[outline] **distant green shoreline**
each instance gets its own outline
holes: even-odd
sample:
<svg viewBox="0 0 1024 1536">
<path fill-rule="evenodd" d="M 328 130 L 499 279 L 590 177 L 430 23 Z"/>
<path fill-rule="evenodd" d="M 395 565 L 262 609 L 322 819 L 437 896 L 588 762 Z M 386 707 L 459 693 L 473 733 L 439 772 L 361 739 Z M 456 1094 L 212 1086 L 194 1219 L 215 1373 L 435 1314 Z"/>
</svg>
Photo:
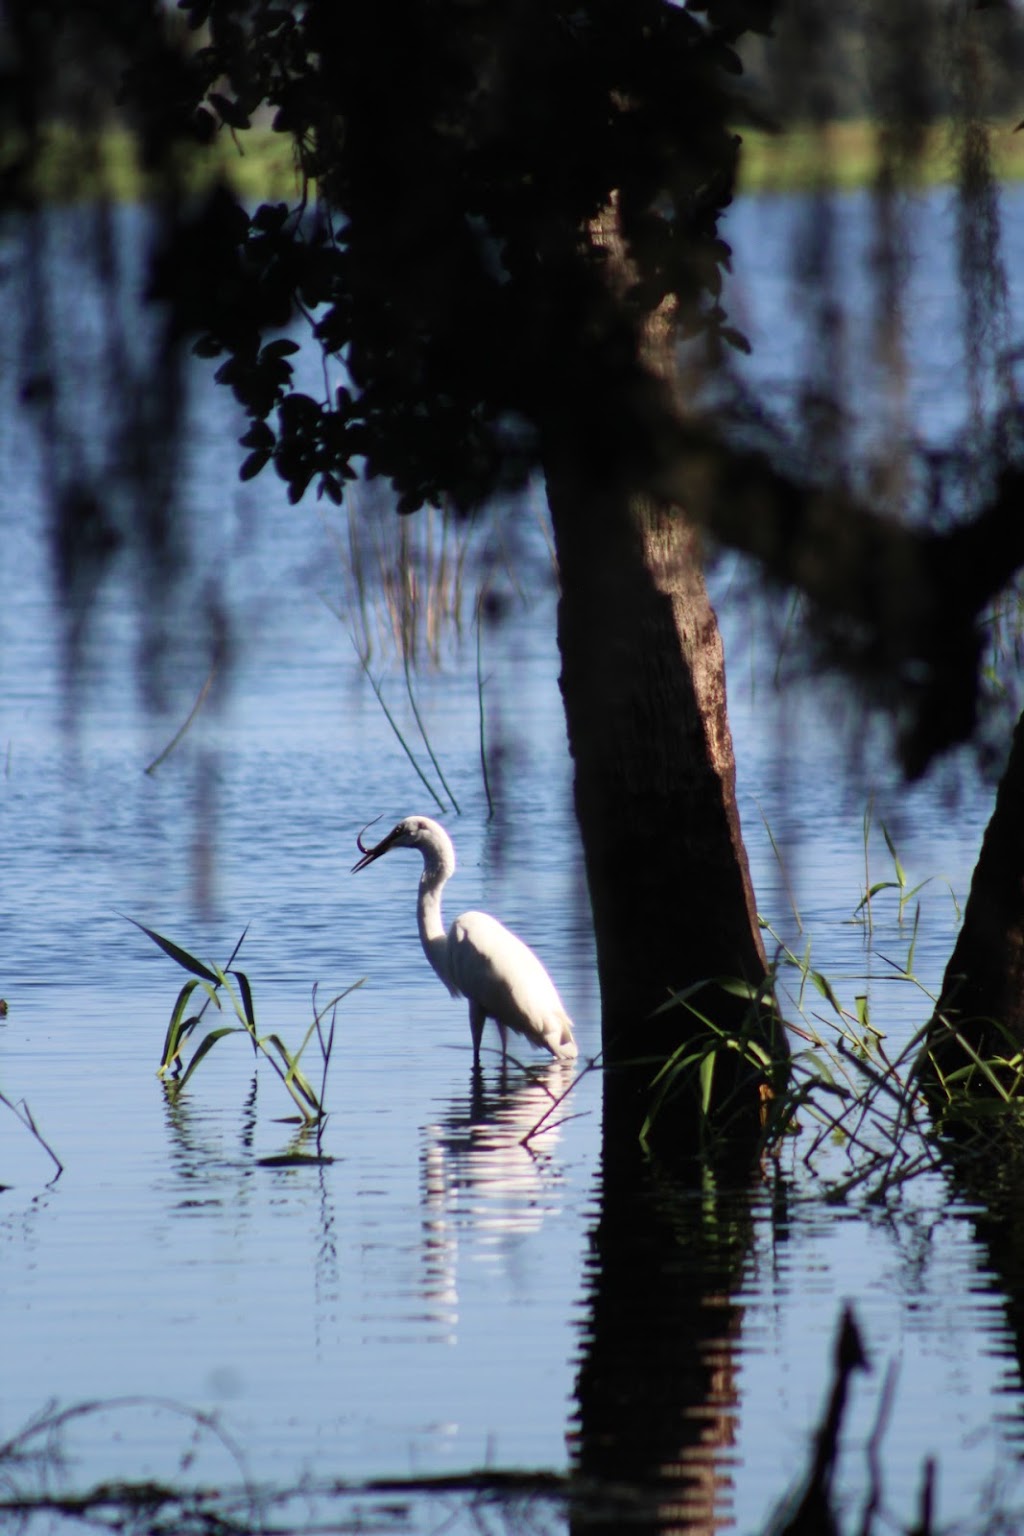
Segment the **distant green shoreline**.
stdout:
<svg viewBox="0 0 1024 1536">
<path fill-rule="evenodd" d="M 875 185 L 880 165 L 879 126 L 869 121 L 836 121 L 819 128 L 793 128 L 778 136 L 748 129 L 738 129 L 742 138 L 740 192 L 793 192 L 828 188 L 851 190 Z M 937 123 L 925 131 L 920 156 L 908 170 L 905 183 L 910 188 L 954 184 L 957 178 L 957 132 L 954 123 Z M 1024 133 L 1015 133 L 1015 121 L 989 123 L 993 171 L 1000 181 L 1024 180 Z"/>
<path fill-rule="evenodd" d="M 878 136 L 876 126 L 868 121 L 833 122 L 820 129 L 798 128 L 776 135 L 743 128 L 739 193 L 796 192 L 818 189 L 852 190 L 873 185 L 878 170 Z M 119 202 L 142 201 L 159 193 L 159 183 L 141 172 L 134 141 L 128 132 L 113 127 L 94 137 L 82 137 L 68 126 L 56 124 L 47 131 L 32 190 L 40 200 L 65 203 L 106 199 Z M 246 200 L 295 200 L 301 193 L 289 137 L 258 126 L 234 137 L 223 131 L 210 146 L 180 151 L 180 185 L 193 192 L 224 179 Z M 956 140 L 952 126 L 938 124 L 927 131 L 923 151 L 908 182 L 915 187 L 954 183 L 956 176 Z M 993 166 L 1000 180 L 1024 180 L 1024 132 L 1015 134 L 1013 121 L 990 125 Z M 0 147 L 0 173 L 16 160 L 16 146 Z"/>
<path fill-rule="evenodd" d="M 113 126 L 96 135 L 81 135 L 68 125 L 55 123 L 45 131 L 30 191 L 42 202 L 77 203 L 104 199 L 115 202 L 139 202 L 161 195 L 161 179 L 142 170 L 135 140 L 129 132 Z M 246 200 L 294 201 L 301 193 L 289 136 L 256 126 L 235 136 L 223 130 L 209 146 L 181 146 L 173 152 L 172 165 L 178 187 L 194 193 L 225 180 Z M 0 146 L 0 172 L 17 160 L 17 146 Z"/>
</svg>

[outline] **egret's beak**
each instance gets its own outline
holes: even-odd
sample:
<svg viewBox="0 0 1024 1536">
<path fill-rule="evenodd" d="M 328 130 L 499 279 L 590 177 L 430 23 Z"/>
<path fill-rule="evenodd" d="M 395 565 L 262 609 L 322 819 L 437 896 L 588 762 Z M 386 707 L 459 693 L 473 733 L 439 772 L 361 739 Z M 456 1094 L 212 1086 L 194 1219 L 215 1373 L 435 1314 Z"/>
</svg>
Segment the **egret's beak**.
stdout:
<svg viewBox="0 0 1024 1536">
<path fill-rule="evenodd" d="M 357 846 L 363 856 L 352 868 L 350 872 L 354 873 L 361 870 L 388 851 L 392 845 L 394 833 L 390 834 L 374 847 L 368 848 L 362 843 L 362 833 L 366 830 L 365 826 L 357 837 Z"/>
</svg>

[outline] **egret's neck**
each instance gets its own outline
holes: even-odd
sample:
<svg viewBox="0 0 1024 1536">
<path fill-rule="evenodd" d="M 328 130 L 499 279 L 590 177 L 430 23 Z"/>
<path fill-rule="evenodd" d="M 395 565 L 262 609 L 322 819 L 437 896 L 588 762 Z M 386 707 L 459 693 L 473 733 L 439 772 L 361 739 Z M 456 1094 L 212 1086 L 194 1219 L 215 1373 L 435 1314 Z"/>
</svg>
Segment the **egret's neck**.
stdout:
<svg viewBox="0 0 1024 1536">
<path fill-rule="evenodd" d="M 442 888 L 454 870 L 454 857 L 445 850 L 423 850 L 424 866 L 420 880 L 417 910 L 419 934 L 424 952 L 431 966 L 446 985 L 451 985 L 447 962 L 447 939 L 442 917 L 441 904 Z"/>
</svg>

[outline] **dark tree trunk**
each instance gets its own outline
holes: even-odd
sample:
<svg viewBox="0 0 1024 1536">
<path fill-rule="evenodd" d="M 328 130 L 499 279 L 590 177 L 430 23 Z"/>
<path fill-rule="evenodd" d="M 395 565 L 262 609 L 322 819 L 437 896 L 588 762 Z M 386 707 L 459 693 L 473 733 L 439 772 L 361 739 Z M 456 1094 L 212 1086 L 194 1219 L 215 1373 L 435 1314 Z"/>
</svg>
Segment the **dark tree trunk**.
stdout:
<svg viewBox="0 0 1024 1536">
<path fill-rule="evenodd" d="M 735 796 L 735 764 L 727 717 L 723 648 L 703 579 L 698 536 L 679 510 L 637 493 L 607 465 L 581 383 L 579 408 L 557 411 L 546 441 L 545 468 L 561 581 L 558 628 L 562 664 L 561 683 L 575 773 L 575 796 L 593 911 L 602 1003 L 602 1037 L 615 1120 L 626 1134 L 648 1113 L 651 1079 L 672 1054 L 707 1028 L 683 1006 L 656 1014 L 673 991 L 712 982 L 694 1002 L 717 1026 L 735 1032 L 751 1026 L 748 1002 L 713 985 L 715 978 L 739 978 L 757 989 L 767 973 Z M 673 307 L 668 301 L 636 321 L 636 357 L 655 392 L 680 404 Z M 758 1081 L 739 1053 L 722 1051 L 715 1062 L 711 1106 L 723 1119 L 738 1118 L 756 1128 L 760 1109 Z M 634 274 L 623 244 L 616 207 L 610 206 L 589 230 L 610 290 L 627 310 Z M 692 1146 L 698 1119 L 686 1111 L 661 1118 L 673 1148 Z M 763 1045 L 771 1032 L 770 1019 L 761 1014 L 753 1027 Z"/>
<path fill-rule="evenodd" d="M 722 644 L 700 569 L 695 535 L 681 515 L 591 484 L 585 471 L 564 466 L 549 468 L 548 485 L 562 584 L 559 619 L 563 695 L 575 772 L 575 796 L 592 902 L 602 1001 L 605 1062 L 619 1071 L 620 1087 L 641 1117 L 646 1109 L 646 1088 L 660 1063 L 700 1029 L 694 1016 L 681 1007 L 651 1018 L 673 990 L 724 977 L 760 984 L 766 969 L 738 816 L 732 746 L 727 718 Z M 716 1103 L 757 1115 L 757 1088 L 752 1078 L 734 1101 L 740 1059 L 733 1053 L 716 1068 Z M 748 1003 L 714 987 L 694 1001 L 722 1027 L 740 1029 L 749 1014 Z"/>
<path fill-rule="evenodd" d="M 672 1530 L 703 1536 L 731 1528 L 732 1459 L 740 1402 L 737 1364 L 745 1310 L 733 1300 L 751 1247 L 752 1199 L 748 1188 L 725 1192 L 705 1177 L 659 1180 L 650 1169 L 622 1168 L 621 1143 L 606 1119 L 599 1219 L 591 1235 L 577 1397 L 574 1461 L 583 1498 L 572 1512 L 571 1531 L 593 1532 L 597 1497 L 605 1528 L 627 1536 L 661 1536 Z"/>
<path fill-rule="evenodd" d="M 938 1088 L 938 1079 L 969 1065 L 975 1055 L 986 1061 L 1011 1058 L 1024 1047 L 1024 715 L 1015 729 L 1011 750 L 972 880 L 961 931 L 946 969 L 939 1004 L 929 1024 L 926 1047 L 918 1066 L 925 1084 Z M 991 1086 L 988 1077 L 976 1068 L 970 1073 L 970 1089 L 984 1093 Z M 1008 1067 L 996 1073 L 1008 1087 L 1014 1087 L 1017 1073 Z"/>
</svg>

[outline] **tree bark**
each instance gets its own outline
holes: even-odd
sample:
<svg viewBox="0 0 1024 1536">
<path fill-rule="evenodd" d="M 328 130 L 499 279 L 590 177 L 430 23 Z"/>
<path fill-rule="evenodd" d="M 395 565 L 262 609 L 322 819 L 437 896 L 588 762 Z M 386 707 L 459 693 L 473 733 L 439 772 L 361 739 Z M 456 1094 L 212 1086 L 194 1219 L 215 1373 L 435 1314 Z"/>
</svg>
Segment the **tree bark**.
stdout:
<svg viewBox="0 0 1024 1536">
<path fill-rule="evenodd" d="M 961 930 L 945 973 L 939 1003 L 929 1025 L 926 1046 L 918 1065 L 925 1086 L 939 1087 L 938 1079 L 972 1062 L 972 1053 L 986 1061 L 1011 1058 L 1024 1047 L 1024 715 L 1015 728 L 1009 759 L 998 789 L 994 810 L 985 834 L 972 881 Z M 1008 1067 L 995 1073 L 1007 1088 L 1020 1090 L 1017 1071 Z M 971 1091 L 986 1093 L 992 1084 L 977 1068 L 970 1076 Z"/>
<path fill-rule="evenodd" d="M 767 973 L 735 795 L 735 765 L 727 715 L 723 648 L 701 570 L 698 534 L 680 512 L 608 470 L 582 380 L 579 401 L 553 411 L 545 443 L 545 470 L 561 580 L 558 626 L 563 700 L 575 770 L 575 799 L 591 895 L 602 1003 L 604 1065 L 614 1069 L 607 1083 L 625 1136 L 644 1125 L 653 1077 L 677 1049 L 708 1028 L 682 1005 L 658 1014 L 673 991 L 721 978 L 738 978 L 758 989 Z M 652 311 L 633 311 L 635 355 L 622 366 L 639 366 L 658 391 L 681 403 L 672 300 Z M 588 229 L 617 315 L 630 314 L 635 273 L 624 243 L 614 200 Z M 757 1127 L 760 1107 L 757 1077 L 737 1051 L 721 1051 L 716 1058 L 710 1107 Z M 739 1032 L 752 1026 L 750 1003 L 711 984 L 693 1003 L 720 1028 Z M 699 1116 L 662 1115 L 661 1136 L 676 1148 L 696 1145 Z M 762 1043 L 768 1043 L 771 1025 L 763 1011 L 752 1025 Z"/>
<path fill-rule="evenodd" d="M 624 1104 L 643 1117 L 651 1078 L 672 1052 L 700 1031 L 698 1020 L 682 1007 L 651 1017 L 672 991 L 717 978 L 740 978 L 757 987 L 766 971 L 735 794 L 735 764 L 727 717 L 723 649 L 700 569 L 696 536 L 681 514 L 591 483 L 584 466 L 550 465 L 548 486 L 562 586 L 559 614 L 561 685 L 575 770 L 575 803 L 584 846 L 600 977 L 605 1064 L 616 1069 Z M 736 1053 L 716 1067 L 715 1102 L 757 1116 L 757 1087 L 751 1076 L 737 1099 L 732 1098 L 743 1076 Z M 749 1003 L 714 988 L 693 1001 L 722 1028 L 741 1029 L 749 1017 Z"/>
</svg>

